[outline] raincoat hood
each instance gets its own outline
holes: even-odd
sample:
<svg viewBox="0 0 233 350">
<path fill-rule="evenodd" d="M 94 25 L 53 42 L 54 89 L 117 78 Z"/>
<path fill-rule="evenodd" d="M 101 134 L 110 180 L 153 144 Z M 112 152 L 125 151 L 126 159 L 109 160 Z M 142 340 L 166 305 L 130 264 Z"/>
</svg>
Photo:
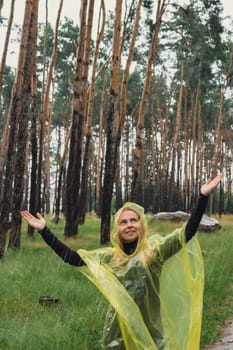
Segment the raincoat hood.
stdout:
<svg viewBox="0 0 233 350">
<path fill-rule="evenodd" d="M 141 225 L 141 230 L 139 233 L 139 235 L 136 249 L 132 255 L 136 254 L 145 247 L 147 241 L 148 227 L 146 218 L 144 212 L 144 208 L 137 204 L 132 202 L 126 202 L 123 206 L 123 207 L 119 209 L 115 215 L 113 227 L 111 231 L 111 242 L 114 248 L 117 250 L 118 254 L 127 255 L 123 252 L 122 248 L 122 244 L 119 237 L 119 220 L 121 215 L 125 210 L 129 210 L 133 211 L 138 215 Z"/>
</svg>

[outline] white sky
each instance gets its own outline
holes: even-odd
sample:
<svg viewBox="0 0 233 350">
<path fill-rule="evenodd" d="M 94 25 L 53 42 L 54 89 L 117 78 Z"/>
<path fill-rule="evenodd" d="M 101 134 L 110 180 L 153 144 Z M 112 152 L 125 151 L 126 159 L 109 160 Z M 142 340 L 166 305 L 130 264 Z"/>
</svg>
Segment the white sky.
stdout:
<svg viewBox="0 0 233 350">
<path fill-rule="evenodd" d="M 63 5 L 62 13 L 61 17 L 67 17 L 73 19 L 74 23 L 78 23 L 79 19 L 79 8 L 81 0 L 64 0 Z M 21 0 L 15 0 L 14 24 L 22 24 L 25 4 L 26 0 L 24 2 Z M 48 0 L 48 18 L 51 23 L 55 23 L 57 11 L 59 6 L 60 0 Z M 222 0 L 224 8 L 224 15 L 233 17 L 233 4 L 232 0 Z M 45 6 L 46 0 L 39 0 L 39 22 L 44 22 L 45 18 Z M 8 51 L 7 64 L 11 66 L 17 66 L 17 55 L 10 53 L 13 50 L 9 49 Z M 9 16 L 11 1 L 9 0 L 4 0 L 4 3 L 1 14 L 4 17 L 8 18 Z M 0 28 L 0 59 L 1 57 L 3 44 L 5 39 L 5 28 L 1 23 Z M 115 0 L 105 0 L 106 7 L 107 11 L 110 8 L 114 10 Z M 100 0 L 96 0 L 96 7 L 99 4 Z M 179 0 L 177 2 L 183 2 L 186 0 Z M 7 20 L 3 23 L 7 25 Z"/>
</svg>

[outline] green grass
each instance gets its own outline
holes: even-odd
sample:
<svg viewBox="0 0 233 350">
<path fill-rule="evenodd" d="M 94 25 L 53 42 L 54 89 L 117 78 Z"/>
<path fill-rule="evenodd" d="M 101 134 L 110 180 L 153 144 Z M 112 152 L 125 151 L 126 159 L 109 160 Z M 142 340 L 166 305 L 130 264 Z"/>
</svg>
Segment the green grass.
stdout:
<svg viewBox="0 0 233 350">
<path fill-rule="evenodd" d="M 0 265 L 0 350 L 75 350 L 99 350 L 107 304 L 104 299 L 97 290 L 76 268 L 63 263 L 45 244 L 40 236 L 36 233 L 33 239 L 26 238 L 26 227 L 23 225 L 22 242 L 22 248 L 18 251 L 11 250 L 6 252 L 4 260 Z M 233 278 L 232 274 L 233 268 L 232 253 L 233 249 L 232 216 L 224 216 L 221 220 L 223 226 L 221 230 L 215 233 L 198 233 L 199 239 L 205 258 L 205 271 L 206 275 L 203 318 L 202 345 L 210 343 L 215 339 L 224 320 L 231 314 L 233 307 Z M 70 240 L 66 243 L 74 249 L 83 248 L 91 249 L 99 247 L 99 221 L 94 215 L 87 218 L 85 225 L 81 226 L 79 234 L 76 240 Z M 171 232 L 178 224 L 149 221 L 150 232 L 160 232 L 164 234 Z M 43 306 L 38 303 L 39 296 L 48 295 L 56 297 L 61 301 L 57 306 Z M 58 225 L 48 224 L 58 237 L 63 238 L 64 221 Z"/>
<path fill-rule="evenodd" d="M 205 254 L 205 283 L 204 298 L 203 313 L 202 336 L 202 344 L 208 344 L 213 342 L 217 337 L 225 320 L 233 314 L 233 261 L 232 257 L 233 247 L 232 216 L 224 216 L 220 221 L 222 225 L 222 229 L 215 233 L 203 234 L 200 235 L 200 243 Z"/>
</svg>

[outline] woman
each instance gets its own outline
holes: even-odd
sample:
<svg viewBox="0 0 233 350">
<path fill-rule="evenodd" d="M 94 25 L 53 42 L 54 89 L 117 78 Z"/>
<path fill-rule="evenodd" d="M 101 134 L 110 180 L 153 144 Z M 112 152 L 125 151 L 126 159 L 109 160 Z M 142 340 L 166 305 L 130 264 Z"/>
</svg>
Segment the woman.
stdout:
<svg viewBox="0 0 233 350">
<path fill-rule="evenodd" d="M 110 304 L 104 328 L 103 349 L 158 350 L 174 349 L 198 350 L 199 346 L 202 304 L 203 280 L 203 274 L 201 254 L 197 242 L 190 239 L 195 235 L 208 201 L 208 196 L 219 184 L 223 174 L 219 174 L 215 179 L 209 180 L 202 186 L 198 203 L 187 224 L 166 237 L 155 235 L 147 237 L 147 227 L 143 208 L 135 203 L 127 203 L 117 212 L 113 229 L 111 233 L 111 241 L 114 247 L 102 248 L 89 252 L 80 249 L 76 253 L 56 238 L 47 227 L 45 220 L 38 212 L 36 218 L 27 211 L 21 213 L 22 217 L 33 227 L 38 230 L 47 244 L 66 262 L 72 265 L 80 267 L 86 265 L 81 271 L 95 284 L 107 299 Z"/>
</svg>

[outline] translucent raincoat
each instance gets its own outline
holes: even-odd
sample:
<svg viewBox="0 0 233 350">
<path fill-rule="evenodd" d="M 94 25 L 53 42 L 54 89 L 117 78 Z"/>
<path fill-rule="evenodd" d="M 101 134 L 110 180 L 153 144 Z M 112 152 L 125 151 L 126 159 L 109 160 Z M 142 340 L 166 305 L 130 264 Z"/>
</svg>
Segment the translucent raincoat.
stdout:
<svg viewBox="0 0 233 350">
<path fill-rule="evenodd" d="M 198 350 L 200 338 L 203 289 L 203 263 L 199 246 L 195 236 L 186 246 L 184 235 L 185 225 L 164 238 L 155 234 L 147 238 L 147 226 L 143 208 L 134 203 L 126 203 L 116 214 L 115 223 L 111 235 L 112 248 L 103 248 L 92 251 L 78 250 L 79 254 L 87 265 L 81 268 L 83 273 L 96 285 L 109 302 L 109 308 L 106 318 L 103 339 L 103 349 L 136 350 Z M 134 211 L 139 215 L 142 228 L 136 249 L 132 255 L 127 255 L 121 248 L 118 236 L 118 219 L 122 212 L 126 208 Z"/>
</svg>

